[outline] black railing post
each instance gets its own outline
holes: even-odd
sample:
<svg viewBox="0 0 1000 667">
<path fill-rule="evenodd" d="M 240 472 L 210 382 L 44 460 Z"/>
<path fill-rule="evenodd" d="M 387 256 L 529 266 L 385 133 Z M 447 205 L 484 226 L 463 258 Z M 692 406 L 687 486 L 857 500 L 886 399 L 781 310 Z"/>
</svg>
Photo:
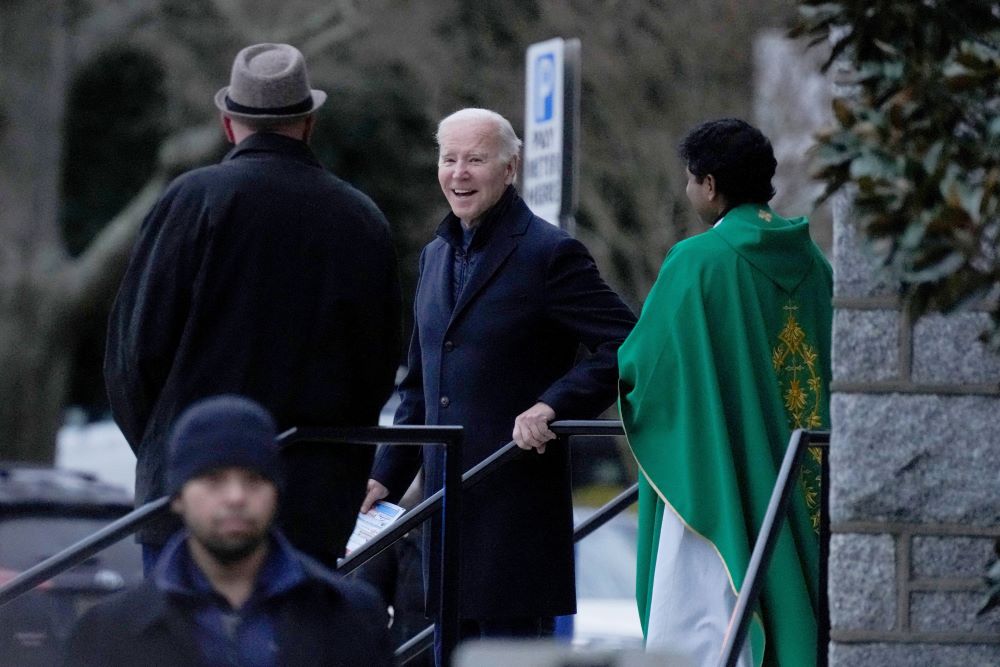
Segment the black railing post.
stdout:
<svg viewBox="0 0 1000 667">
<path fill-rule="evenodd" d="M 440 506 L 442 514 L 441 547 L 441 570 L 437 620 L 443 662 L 447 665 L 458 642 L 459 624 L 461 545 L 460 527 L 461 515 L 461 496 L 463 487 L 473 485 L 515 454 L 511 443 L 462 476 L 462 428 L 458 426 L 397 426 L 384 428 L 365 427 L 328 429 L 322 428 L 292 429 L 280 435 L 279 439 L 285 446 L 297 441 L 320 442 L 334 441 L 367 444 L 424 444 L 443 445 L 445 450 L 445 476 L 441 490 L 425 500 L 343 562 L 338 569 L 342 572 L 353 570 L 386 548 L 412 526 L 429 516 Z M 426 629 L 398 650 L 397 657 L 404 648 L 411 657 L 426 647 L 433 633 L 432 629 Z"/>
<path fill-rule="evenodd" d="M 520 453 L 513 441 L 461 476 L 461 427 L 427 427 L 292 429 L 278 437 L 282 445 L 298 440 L 407 444 L 444 444 L 446 460 L 445 480 L 442 490 L 428 498 L 342 563 L 341 571 L 350 571 L 374 556 L 441 507 L 443 512 L 443 528 L 441 537 L 442 569 L 438 624 L 441 632 L 443 655 L 447 660 L 458 642 L 459 594 L 461 489 L 473 486 Z M 762 583 L 778 533 L 785 517 L 802 454 L 806 447 L 829 443 L 829 432 L 795 431 L 787 449 L 731 620 L 720 665 L 734 665 L 747 635 L 751 610 L 756 605 Z M 169 499 L 165 497 L 146 504 L 90 536 L 22 573 L 0 588 L 0 606 L 130 534 L 168 509 Z M 818 629 L 818 665 L 825 666 L 829 623 L 825 585 L 828 550 L 829 451 L 823 451 L 820 539 L 820 573 Z M 575 529 L 575 542 L 583 538 L 636 500 L 637 486 L 632 486 Z M 620 421 L 561 421 L 549 425 L 558 435 L 587 435 L 610 436 L 623 434 Z M 403 663 L 431 645 L 434 627 L 429 627 L 397 649 L 396 655 Z"/>
<path fill-rule="evenodd" d="M 279 437 L 279 443 L 288 444 L 295 440 L 407 444 L 434 444 L 445 447 L 445 478 L 443 488 L 422 502 L 344 561 L 339 569 L 346 573 L 378 554 L 410 529 L 441 509 L 443 513 L 441 537 L 441 584 L 438 622 L 440 630 L 443 657 L 448 660 L 458 641 L 460 591 L 459 587 L 461 490 L 473 486 L 521 453 L 512 441 L 463 475 L 461 471 L 461 427 L 426 427 L 291 429 Z M 796 472 L 806 447 L 829 443 L 829 432 L 795 431 L 786 452 L 732 617 L 721 664 L 728 666 L 735 663 L 746 636 L 751 610 L 756 605 L 762 583 L 797 477 Z M 170 500 L 161 498 L 136 510 L 89 537 L 23 573 L 0 588 L 0 606 L 134 531 L 166 510 Z M 828 450 L 823 455 L 821 522 L 818 665 L 826 665 L 826 639 L 829 635 L 827 600 L 825 587 L 829 532 L 828 515 L 829 475 Z M 578 526 L 574 532 L 574 541 L 581 540 L 637 499 L 637 486 L 633 485 Z M 558 435 L 614 436 L 623 434 L 620 421 L 556 421 L 549 427 Z M 433 629 L 432 625 L 398 648 L 395 656 L 403 663 L 432 645 Z"/>
<path fill-rule="evenodd" d="M 436 492 L 406 512 L 396 521 L 391 524 L 356 551 L 339 563 L 337 571 L 343 574 L 348 574 L 379 554 L 412 529 L 439 511 L 442 505 L 443 489 Z M 465 491 L 473 487 L 511 459 L 522 453 L 512 441 L 462 475 L 462 487 Z"/>
<path fill-rule="evenodd" d="M 756 606 L 774 547 L 787 513 L 788 504 L 796 487 L 802 454 L 812 438 L 815 444 L 829 442 L 829 433 L 812 433 L 798 428 L 792 434 L 782 462 L 760 531 L 754 544 L 749 564 L 730 620 L 719 663 L 720 667 L 735 667 L 745 640 L 751 618 L 751 610 Z"/>
<path fill-rule="evenodd" d="M 828 663 L 828 650 L 830 631 L 828 584 L 829 543 L 830 539 L 829 505 L 830 497 L 830 449 L 821 450 L 820 529 L 818 595 L 818 608 L 817 623 L 818 634 L 817 643 L 817 667 L 826 667 Z M 819 440 L 820 434 L 812 434 L 811 439 Z M 830 441 L 827 436 L 826 443 Z"/>
<path fill-rule="evenodd" d="M 451 656 L 459 640 L 459 617 L 461 594 L 460 584 L 461 580 L 460 569 L 461 536 L 460 531 L 462 483 L 462 466 L 461 447 L 462 433 L 458 432 L 454 438 L 445 444 L 445 465 L 444 494 L 442 504 L 441 562 L 439 620 L 442 664 L 449 665 L 451 661 Z"/>
<path fill-rule="evenodd" d="M 403 517 L 345 560 L 338 569 L 342 572 L 352 571 L 380 551 L 415 525 L 434 512 L 441 504 L 443 494 L 439 491 L 406 513 Z M 565 420 L 551 423 L 549 428 L 559 436 L 581 435 L 606 436 L 623 435 L 621 422 L 616 420 Z M 509 442 L 462 475 L 462 488 L 467 489 L 477 484 L 510 460 L 524 453 L 513 442 Z M 581 525 L 582 533 L 574 532 L 574 542 L 598 528 L 623 509 L 635 501 L 638 487 L 634 485 L 615 500 L 612 507 L 606 506 Z M 433 642 L 433 626 L 429 626 L 397 648 L 395 655 L 399 664 L 404 664 L 431 646 Z"/>
</svg>

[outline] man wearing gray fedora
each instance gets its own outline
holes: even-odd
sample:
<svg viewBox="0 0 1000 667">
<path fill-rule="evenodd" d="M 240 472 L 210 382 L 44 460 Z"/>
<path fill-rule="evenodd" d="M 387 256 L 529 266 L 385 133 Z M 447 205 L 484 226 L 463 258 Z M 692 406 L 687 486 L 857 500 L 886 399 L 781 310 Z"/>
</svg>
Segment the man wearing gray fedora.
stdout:
<svg viewBox="0 0 1000 667">
<path fill-rule="evenodd" d="M 257 43 L 238 52 L 229 83 L 214 96 L 226 136 L 235 146 L 220 163 L 183 174 L 170 184 L 144 220 L 110 318 L 104 371 L 113 415 L 137 457 L 136 502 L 141 504 L 165 495 L 166 436 L 171 423 L 190 403 L 221 392 L 245 395 L 267 407 L 282 430 L 294 426 L 363 426 L 376 424 L 381 407 L 391 393 L 399 359 L 401 299 L 396 260 L 386 219 L 370 199 L 323 168 L 307 145 L 326 93 L 311 88 L 304 58 L 294 46 Z M 362 500 L 373 452 L 366 446 L 296 446 L 285 452 L 288 478 L 280 522 L 290 541 L 302 550 L 331 566 L 342 553 Z M 139 534 L 148 568 L 179 523 L 175 519 L 144 529 Z"/>
</svg>

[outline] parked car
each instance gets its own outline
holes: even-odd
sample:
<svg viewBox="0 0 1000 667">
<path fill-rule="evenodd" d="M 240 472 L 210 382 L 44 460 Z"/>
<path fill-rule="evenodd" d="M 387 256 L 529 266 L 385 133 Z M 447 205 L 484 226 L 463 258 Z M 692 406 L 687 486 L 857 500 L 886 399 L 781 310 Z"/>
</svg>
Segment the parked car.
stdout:
<svg viewBox="0 0 1000 667">
<path fill-rule="evenodd" d="M 0 463 L 0 584 L 6 583 L 22 572 L 95 532 L 133 509 L 131 493 L 120 487 L 99 481 L 91 474 L 31 465 Z M 76 618 L 99 598 L 142 580 L 141 554 L 137 544 L 126 538 L 0 608 L 0 666 L 24 667 L 59 664 L 63 644 Z"/>
</svg>

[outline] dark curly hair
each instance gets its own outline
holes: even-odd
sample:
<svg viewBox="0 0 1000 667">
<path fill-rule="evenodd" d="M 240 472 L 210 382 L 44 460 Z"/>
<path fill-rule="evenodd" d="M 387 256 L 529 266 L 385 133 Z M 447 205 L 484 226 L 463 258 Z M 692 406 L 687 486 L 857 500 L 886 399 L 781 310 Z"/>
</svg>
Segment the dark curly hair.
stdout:
<svg viewBox="0 0 1000 667">
<path fill-rule="evenodd" d="M 776 193 L 771 183 L 776 167 L 776 161 L 770 141 L 757 129 L 739 118 L 727 118 L 705 122 L 692 130 L 680 143 L 679 154 L 699 183 L 710 173 L 714 178 L 717 188 L 730 208 L 747 203 L 762 204 L 768 202 Z"/>
</svg>

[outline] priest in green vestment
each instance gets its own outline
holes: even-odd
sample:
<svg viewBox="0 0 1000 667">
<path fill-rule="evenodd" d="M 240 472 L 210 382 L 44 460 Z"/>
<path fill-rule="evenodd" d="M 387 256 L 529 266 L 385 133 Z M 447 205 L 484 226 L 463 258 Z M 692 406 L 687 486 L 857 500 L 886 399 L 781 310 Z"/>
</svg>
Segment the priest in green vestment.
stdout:
<svg viewBox="0 0 1000 667">
<path fill-rule="evenodd" d="M 685 656 L 692 665 L 716 665 L 731 615 L 792 429 L 829 428 L 832 270 L 810 237 L 806 218 L 783 219 L 766 204 L 775 195 L 771 183 L 776 164 L 771 145 L 759 130 L 735 118 L 700 125 L 683 140 L 680 152 L 688 167 L 687 197 L 710 229 L 676 244 L 667 255 L 635 328 L 620 350 L 620 409 L 628 440 L 640 468 L 640 522 L 637 599 L 648 650 Z M 817 652 L 819 453 L 808 451 L 786 525 L 782 527 L 739 664 L 801 667 L 815 664 Z"/>
</svg>

